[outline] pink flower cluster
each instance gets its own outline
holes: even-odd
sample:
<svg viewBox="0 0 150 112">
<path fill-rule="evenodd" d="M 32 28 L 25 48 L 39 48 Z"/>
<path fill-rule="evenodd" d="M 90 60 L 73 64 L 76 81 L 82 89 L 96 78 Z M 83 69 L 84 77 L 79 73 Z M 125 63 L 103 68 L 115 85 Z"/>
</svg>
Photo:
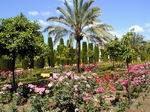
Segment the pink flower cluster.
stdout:
<svg viewBox="0 0 150 112">
<path fill-rule="evenodd" d="M 75 73 L 71 71 L 69 72 L 62 73 L 64 74 L 62 75 L 58 73 L 53 73 L 53 74 L 49 79 L 50 81 L 58 83 L 58 82 L 62 82 L 66 79 L 68 78 L 73 80 L 77 80 L 81 78 L 82 77 L 80 77 L 76 75 L 75 74 Z"/>
<path fill-rule="evenodd" d="M 46 89 L 43 87 L 37 87 L 37 86 L 32 84 L 28 84 L 28 86 L 30 89 L 30 90 L 35 92 L 36 93 L 40 94 L 40 95 L 44 94 Z"/>
<path fill-rule="evenodd" d="M 82 64 L 79 66 L 83 69 L 85 70 L 83 71 L 90 72 L 96 67 L 96 64 L 91 64 L 87 66 L 83 64 Z"/>
<path fill-rule="evenodd" d="M 126 88 L 128 85 L 128 80 L 126 79 L 122 80 L 119 81 L 121 85 L 125 86 Z"/>
<path fill-rule="evenodd" d="M 105 91 L 103 87 L 101 86 L 95 91 L 98 93 L 104 93 Z"/>
<path fill-rule="evenodd" d="M 131 82 L 133 85 L 137 86 L 142 84 L 146 82 L 145 75 L 137 77 L 136 78 L 135 76 Z"/>
<path fill-rule="evenodd" d="M 138 65 L 133 65 L 129 66 L 128 71 L 128 73 L 138 74 L 138 75 L 142 74 L 146 74 L 147 72 L 145 69 L 146 65 L 142 64 L 136 64 Z"/>
</svg>

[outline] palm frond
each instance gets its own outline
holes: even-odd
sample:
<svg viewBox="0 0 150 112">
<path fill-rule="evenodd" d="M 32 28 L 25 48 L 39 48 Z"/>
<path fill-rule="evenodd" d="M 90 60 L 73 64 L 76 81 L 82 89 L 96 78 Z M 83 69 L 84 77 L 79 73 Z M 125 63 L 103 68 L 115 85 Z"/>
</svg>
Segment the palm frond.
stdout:
<svg viewBox="0 0 150 112">
<path fill-rule="evenodd" d="M 95 0 L 90 0 L 86 2 L 85 2 L 82 9 L 82 16 L 87 12 L 85 11 L 89 11 L 88 10 L 91 6 L 94 1 Z"/>
<path fill-rule="evenodd" d="M 82 29 L 87 26 L 93 23 L 94 22 L 96 22 L 98 17 L 99 17 L 101 13 L 100 12 L 100 8 L 96 7 L 95 7 L 91 9 L 86 12 L 82 18 Z"/>
<path fill-rule="evenodd" d="M 63 16 L 68 24 L 70 24 L 70 26 L 75 27 L 74 20 L 68 11 L 62 8 L 58 7 L 57 10 L 62 13 Z"/>
<path fill-rule="evenodd" d="M 68 0 L 65 0 L 64 4 L 66 7 L 67 12 L 71 15 L 71 16 L 74 20 L 74 15 L 73 11 L 71 7 L 67 1 Z"/>
<path fill-rule="evenodd" d="M 61 17 L 51 17 L 46 20 L 50 22 L 55 22 L 66 25 L 66 26 L 70 27 L 70 25 L 67 21 L 63 16 L 59 16 Z"/>
</svg>

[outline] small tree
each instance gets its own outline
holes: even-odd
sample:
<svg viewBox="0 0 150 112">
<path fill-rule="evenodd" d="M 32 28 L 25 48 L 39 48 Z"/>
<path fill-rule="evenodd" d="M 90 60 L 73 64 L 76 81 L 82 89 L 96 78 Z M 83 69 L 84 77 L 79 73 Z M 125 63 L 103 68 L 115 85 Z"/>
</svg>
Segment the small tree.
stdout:
<svg viewBox="0 0 150 112">
<path fill-rule="evenodd" d="M 110 57 L 113 63 L 113 68 L 115 65 L 115 61 L 117 61 L 118 57 L 120 57 L 122 54 L 122 46 L 120 42 L 119 42 L 117 38 L 116 39 L 112 41 L 109 43 L 108 44 L 106 48 L 107 53 Z"/>
<path fill-rule="evenodd" d="M 53 42 L 51 37 L 49 37 L 48 40 L 48 45 L 50 50 L 48 58 L 48 65 L 52 67 L 54 67 L 55 62 L 54 61 L 54 53 L 53 46 Z"/>
<path fill-rule="evenodd" d="M 23 14 L 20 14 L 20 15 L 13 18 L 4 19 L 1 21 L 0 28 L 0 44 L 3 45 L 3 49 L 6 49 L 7 53 L 6 53 L 12 60 L 13 67 L 12 68 L 13 86 L 13 90 L 16 91 L 15 71 L 16 56 L 17 57 L 19 55 L 23 57 L 25 56 L 29 56 L 31 54 L 35 54 L 39 51 L 36 50 L 39 48 L 36 48 L 42 44 L 39 45 L 39 42 L 41 42 L 42 35 L 41 34 L 39 31 L 40 28 L 38 24 L 34 22 L 29 21 Z"/>
<path fill-rule="evenodd" d="M 82 45 L 82 55 L 81 53 L 82 59 L 82 63 L 87 64 L 88 63 L 88 59 L 87 52 L 88 52 L 87 47 L 87 42 L 83 42 Z"/>
<path fill-rule="evenodd" d="M 129 64 L 132 62 L 134 54 L 135 54 L 135 51 L 133 49 L 126 47 L 125 48 L 123 55 L 122 55 L 124 60 L 126 64 L 127 70 L 129 68 Z"/>
</svg>

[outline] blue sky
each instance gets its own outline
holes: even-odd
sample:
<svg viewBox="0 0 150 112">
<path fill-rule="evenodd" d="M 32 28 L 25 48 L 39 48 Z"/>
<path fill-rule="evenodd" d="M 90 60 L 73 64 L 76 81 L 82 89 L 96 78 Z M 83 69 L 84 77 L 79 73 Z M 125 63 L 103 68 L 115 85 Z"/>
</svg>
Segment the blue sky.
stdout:
<svg viewBox="0 0 150 112">
<path fill-rule="evenodd" d="M 100 20 L 102 20 L 102 22 L 112 25 L 114 29 L 114 31 L 112 31 L 112 33 L 118 36 L 120 36 L 128 31 L 132 28 L 135 28 L 135 31 L 139 33 L 144 35 L 146 40 L 150 40 L 150 18 L 149 14 L 150 8 L 150 0 L 95 0 L 95 1 L 94 5 L 100 7 L 102 11 L 102 16 L 100 16 Z M 0 18 L 4 18 L 13 17 L 17 15 L 21 12 L 22 12 L 31 20 L 35 20 L 39 22 L 43 27 L 47 26 L 49 24 L 45 21 L 48 17 L 58 15 L 56 8 L 59 6 L 63 6 L 63 0 L 1 0 L 0 3 Z M 47 37 L 46 34 L 44 34 L 45 38 Z M 73 0 L 69 0 L 67 1 L 71 1 Z"/>
</svg>

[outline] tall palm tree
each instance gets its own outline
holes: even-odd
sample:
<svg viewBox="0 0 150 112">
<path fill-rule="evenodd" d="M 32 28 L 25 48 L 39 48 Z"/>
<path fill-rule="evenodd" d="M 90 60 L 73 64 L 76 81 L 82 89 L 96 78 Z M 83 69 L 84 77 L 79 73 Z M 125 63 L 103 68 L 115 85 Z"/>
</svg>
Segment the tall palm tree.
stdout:
<svg viewBox="0 0 150 112">
<path fill-rule="evenodd" d="M 91 41 L 100 43 L 100 44 L 104 43 L 108 41 L 110 36 L 112 36 L 106 31 L 108 31 L 112 28 L 110 26 L 102 23 L 98 19 L 98 18 L 101 14 L 101 11 L 99 7 L 92 7 L 94 0 L 90 0 L 86 1 L 82 0 L 73 0 L 73 6 L 68 3 L 67 0 L 64 1 L 64 6 L 63 8 L 59 7 L 56 9 L 62 14 L 58 17 L 51 17 L 46 20 L 50 22 L 56 22 L 60 24 L 56 25 L 51 25 L 49 26 L 44 30 L 49 32 L 49 35 L 53 35 L 55 38 L 54 43 L 55 43 L 62 37 L 68 35 L 71 40 L 72 38 L 76 40 L 77 60 L 77 69 L 79 73 L 80 71 L 80 66 L 79 68 L 80 62 L 80 43 L 84 36 L 85 37 Z"/>
</svg>

